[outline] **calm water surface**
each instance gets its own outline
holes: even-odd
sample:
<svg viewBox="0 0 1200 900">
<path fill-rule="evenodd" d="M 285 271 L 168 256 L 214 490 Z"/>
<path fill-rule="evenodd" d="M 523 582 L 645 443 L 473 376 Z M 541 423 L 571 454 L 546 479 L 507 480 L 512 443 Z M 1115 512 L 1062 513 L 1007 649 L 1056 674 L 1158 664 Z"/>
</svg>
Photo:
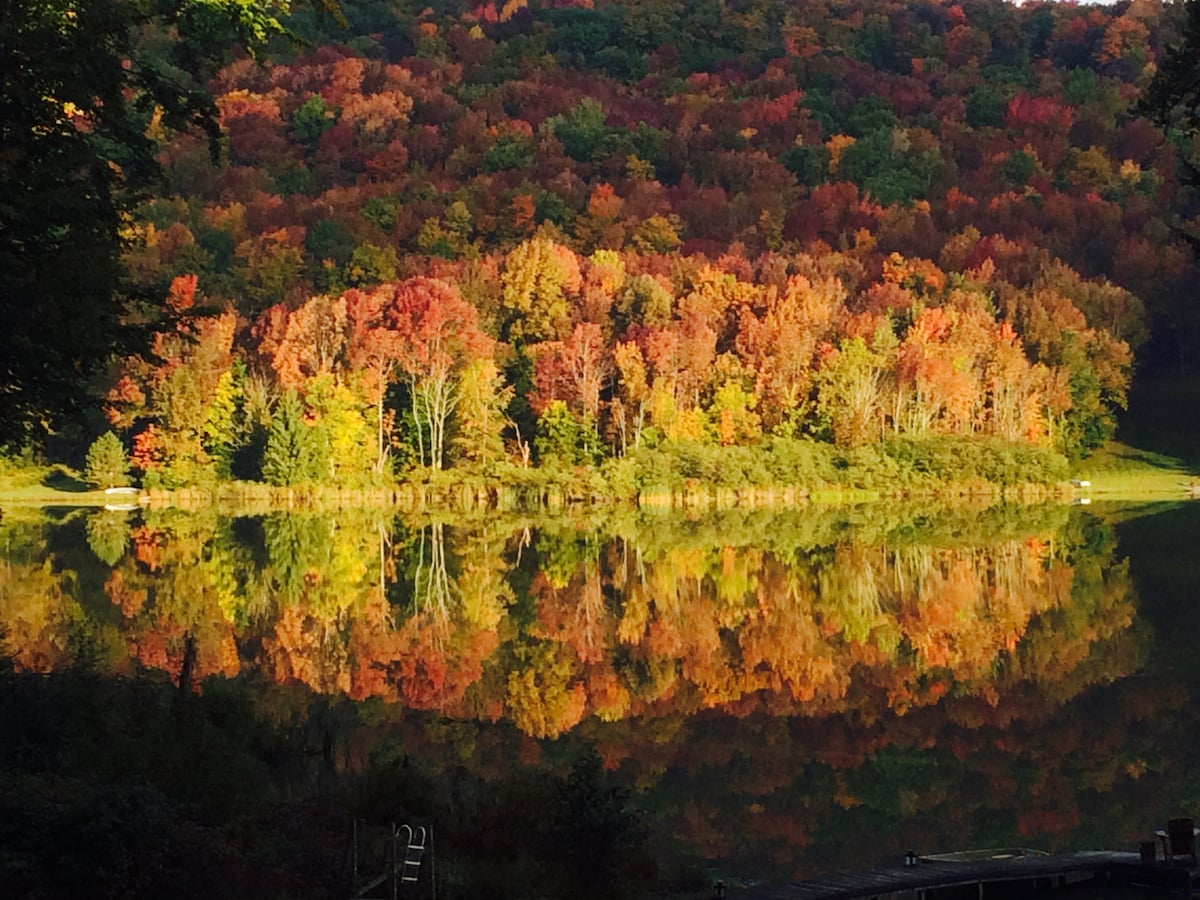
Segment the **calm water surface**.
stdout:
<svg viewBox="0 0 1200 900">
<path fill-rule="evenodd" d="M 451 831 L 462 785 L 508 792 L 513 783 L 592 752 L 623 786 L 657 853 L 691 855 L 731 880 L 789 878 L 898 860 L 910 847 L 924 853 L 986 847 L 1134 849 L 1173 813 L 1200 813 L 1196 636 L 1200 631 L 1199 503 L 1167 508 L 1033 507 L 804 509 L 790 512 L 669 515 L 590 513 L 555 518 L 394 516 L 378 512 L 233 517 L 211 513 L 6 511 L 0 526 L 0 630 L 18 668 L 52 672 L 81 660 L 121 675 L 149 667 L 208 691 L 216 684 L 326 710 L 326 763 L 345 773 L 400 758 L 446 798 L 428 817 Z"/>
</svg>

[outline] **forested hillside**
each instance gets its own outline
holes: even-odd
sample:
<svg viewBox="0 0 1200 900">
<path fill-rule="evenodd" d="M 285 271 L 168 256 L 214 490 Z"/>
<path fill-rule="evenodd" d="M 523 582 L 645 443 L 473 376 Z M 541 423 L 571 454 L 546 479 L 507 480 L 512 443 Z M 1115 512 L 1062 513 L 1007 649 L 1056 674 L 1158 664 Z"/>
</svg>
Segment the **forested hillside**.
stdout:
<svg viewBox="0 0 1200 900">
<path fill-rule="evenodd" d="M 126 263 L 144 298 L 138 321 L 159 330 L 152 351 L 120 360 L 97 387 L 97 402 L 148 482 L 173 486 L 216 477 L 361 483 L 407 468 L 551 462 L 579 465 L 674 446 L 745 446 L 812 440 L 844 449 L 952 436 L 981 436 L 1079 457 L 1110 437 L 1138 359 L 1162 367 L 1188 365 L 1197 345 L 1191 294 L 1198 273 L 1185 235 L 1195 227 L 1195 201 L 1176 173 L 1192 148 L 1140 115 L 1138 101 L 1183 25 L 1182 6 L 1143 0 L 1103 7 L 1004 2 L 510 2 L 503 4 L 342 3 L 340 12 L 296 10 L 289 24 L 302 41 L 279 42 L 264 60 L 237 59 L 210 84 L 225 135 L 217 163 L 202 130 L 181 133 L 150 122 L 166 184 L 128 223 Z"/>
</svg>

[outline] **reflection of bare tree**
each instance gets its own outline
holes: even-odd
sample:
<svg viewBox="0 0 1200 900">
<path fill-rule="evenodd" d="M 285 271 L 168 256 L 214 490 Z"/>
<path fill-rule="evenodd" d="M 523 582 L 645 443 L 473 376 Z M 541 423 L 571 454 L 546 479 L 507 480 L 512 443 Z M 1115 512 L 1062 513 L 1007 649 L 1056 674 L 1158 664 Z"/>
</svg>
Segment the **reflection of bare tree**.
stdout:
<svg viewBox="0 0 1200 900">
<path fill-rule="evenodd" d="M 445 526 L 443 522 L 432 522 L 428 527 L 421 530 L 417 550 L 416 575 L 414 582 L 414 606 L 418 612 L 433 613 L 439 618 L 448 618 L 455 592 L 448 573 L 447 564 Z"/>
<path fill-rule="evenodd" d="M 821 568 L 817 578 L 817 596 L 837 610 L 844 634 L 850 639 L 865 641 L 884 615 L 884 605 L 895 594 L 885 577 L 889 569 L 880 549 L 853 542 L 846 542 L 836 547 L 835 564 Z M 895 576 L 893 584 L 901 590 L 908 580 L 903 566 L 898 563 L 891 570 Z"/>
<path fill-rule="evenodd" d="M 350 634 L 352 622 L 366 610 L 378 607 L 371 599 L 379 595 L 386 559 L 375 556 L 387 557 L 386 519 L 347 514 L 336 517 L 277 513 L 263 522 L 264 540 L 268 555 L 270 579 L 279 611 L 262 645 L 266 659 L 278 678 L 296 678 L 322 693 L 346 692 L 351 685 Z"/>
<path fill-rule="evenodd" d="M 390 549 L 392 545 L 392 536 L 382 520 L 377 524 L 378 544 L 378 572 L 377 589 L 379 598 L 386 597 L 386 589 L 387 581 L 395 578 L 395 566 L 391 564 Z"/>
<path fill-rule="evenodd" d="M 604 601 L 602 585 L 598 566 L 590 565 L 587 569 L 579 600 L 578 615 L 581 621 L 580 633 L 583 639 L 581 647 L 581 657 L 584 662 L 601 662 L 605 657 L 608 647 L 608 624 L 609 616 Z"/>
<path fill-rule="evenodd" d="M 615 624 L 605 603 L 603 581 L 598 563 L 593 560 L 583 562 L 582 570 L 567 585 L 556 586 L 543 579 L 538 594 L 538 612 L 539 620 L 532 633 L 537 637 L 556 640 L 571 646 L 577 659 L 584 664 L 602 664 L 610 653 Z"/>
</svg>

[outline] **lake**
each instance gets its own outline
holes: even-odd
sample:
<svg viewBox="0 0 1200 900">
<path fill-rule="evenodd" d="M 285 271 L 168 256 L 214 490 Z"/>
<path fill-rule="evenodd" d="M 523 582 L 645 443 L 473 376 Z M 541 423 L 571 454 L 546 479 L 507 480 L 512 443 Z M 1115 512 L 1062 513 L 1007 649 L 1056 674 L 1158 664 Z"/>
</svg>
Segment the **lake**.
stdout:
<svg viewBox="0 0 1200 900">
<path fill-rule="evenodd" d="M 545 855 L 581 879 L 642 878 L 687 894 L 719 876 L 732 882 L 779 879 L 900 861 L 905 854 L 997 847 L 1135 849 L 1172 815 L 1200 813 L 1200 772 L 1196 758 L 1200 567 L 1195 556 L 1200 504 L 1105 507 L 875 504 L 780 511 L 662 512 L 587 510 L 554 516 L 403 514 L 379 511 L 228 516 L 213 512 L 6 510 L 0 524 L 0 630 L 16 671 L 76 671 L 180 685 L 202 703 L 238 705 L 282 735 L 273 790 L 290 797 L 328 792 L 335 782 L 363 821 L 412 820 L 434 827 L 446 897 L 486 880 L 500 897 L 537 881 L 548 896 L 566 884 Z"/>
</svg>

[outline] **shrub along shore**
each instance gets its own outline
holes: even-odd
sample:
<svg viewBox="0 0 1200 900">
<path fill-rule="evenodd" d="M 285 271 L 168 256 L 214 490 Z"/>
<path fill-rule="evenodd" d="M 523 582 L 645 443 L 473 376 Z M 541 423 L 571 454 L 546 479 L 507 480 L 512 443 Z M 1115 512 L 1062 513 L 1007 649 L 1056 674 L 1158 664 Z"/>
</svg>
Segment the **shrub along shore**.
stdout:
<svg viewBox="0 0 1200 900">
<path fill-rule="evenodd" d="M 899 439 L 847 450 L 816 441 L 775 438 L 753 447 L 716 447 L 682 442 L 655 449 L 644 448 L 594 466 L 545 465 L 531 468 L 504 461 L 484 468 L 414 469 L 395 481 L 352 485 L 317 483 L 279 487 L 257 482 L 213 480 L 173 489 L 143 486 L 138 501 L 151 506 L 201 507 L 215 505 L 252 509 L 376 507 L 474 509 L 556 508 L 571 505 L 631 504 L 646 507 L 785 508 L 808 502 L 862 502 L 907 498 L 988 498 L 1010 502 L 1039 502 L 1074 498 L 1082 493 L 1120 492 L 1121 496 L 1183 495 L 1189 492 L 1193 477 L 1175 460 L 1118 445 L 1072 467 L 1063 456 L 1047 448 L 990 439 L 939 437 L 922 440 Z M 0 481 L 0 503 L 103 505 L 111 500 L 102 490 L 91 490 L 66 467 L 39 467 L 28 461 L 7 463 Z M 1088 475 L 1094 483 L 1082 488 L 1077 482 Z"/>
</svg>

